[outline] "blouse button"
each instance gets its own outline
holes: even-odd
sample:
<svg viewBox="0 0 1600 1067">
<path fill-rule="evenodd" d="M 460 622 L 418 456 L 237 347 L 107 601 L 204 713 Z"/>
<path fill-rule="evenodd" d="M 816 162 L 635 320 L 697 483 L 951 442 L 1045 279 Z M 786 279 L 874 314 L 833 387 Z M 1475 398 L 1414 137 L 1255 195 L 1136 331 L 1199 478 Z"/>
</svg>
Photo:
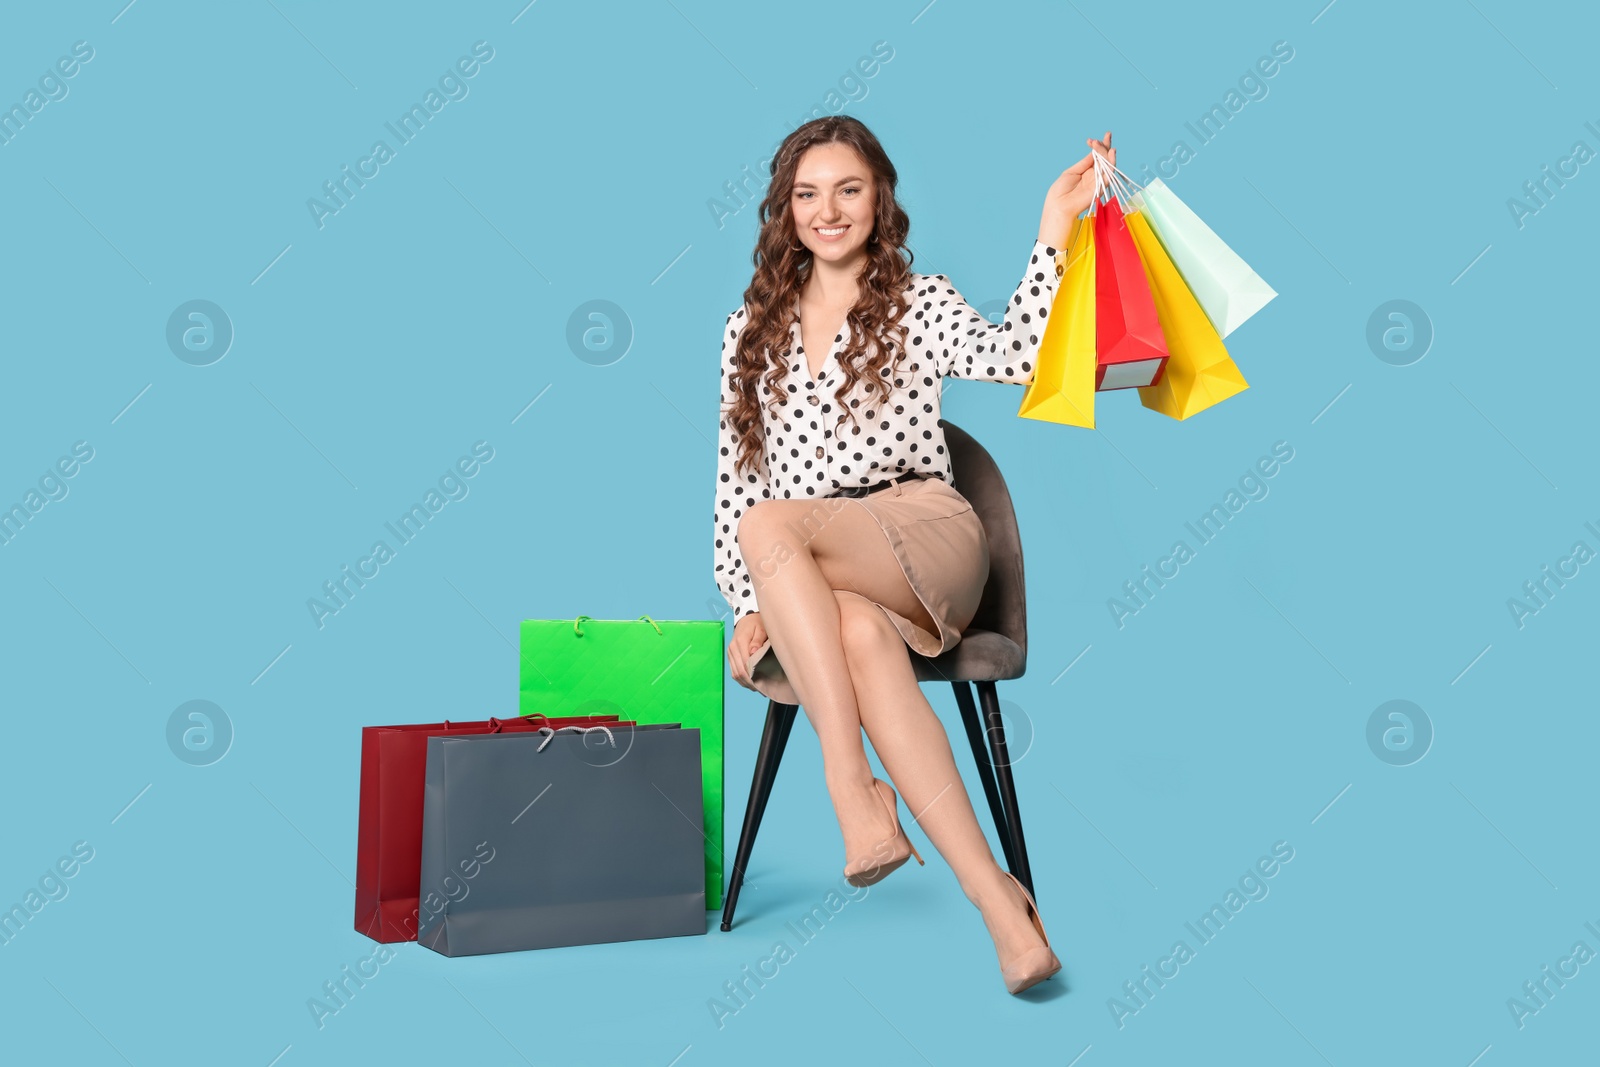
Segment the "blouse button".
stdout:
<svg viewBox="0 0 1600 1067">
<path fill-rule="evenodd" d="M 1064 274 L 1064 267 L 1058 263 L 1055 268 L 1056 277 L 1061 278 Z"/>
<path fill-rule="evenodd" d="M 815 394 L 809 394 L 807 397 L 807 402 L 814 406 L 820 403 L 819 397 Z"/>
<path fill-rule="evenodd" d="M 825 453 L 824 447 L 822 445 L 818 445 L 815 451 L 816 457 L 820 459 L 824 457 Z"/>
</svg>

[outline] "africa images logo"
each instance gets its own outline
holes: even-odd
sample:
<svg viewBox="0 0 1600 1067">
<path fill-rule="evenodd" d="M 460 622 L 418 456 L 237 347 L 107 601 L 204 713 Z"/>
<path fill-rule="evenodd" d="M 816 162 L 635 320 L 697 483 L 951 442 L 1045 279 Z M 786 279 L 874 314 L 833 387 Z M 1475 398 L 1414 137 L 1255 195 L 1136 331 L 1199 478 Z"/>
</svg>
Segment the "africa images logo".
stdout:
<svg viewBox="0 0 1600 1067">
<path fill-rule="evenodd" d="M 465 100 L 470 92 L 467 80 L 476 76 L 495 55 L 494 49 L 484 40 L 473 44 L 471 57 L 461 55 L 453 68 L 448 68 L 438 77 L 437 88 L 429 87 L 421 102 L 415 102 L 394 121 L 383 124 L 396 141 L 394 147 L 381 138 L 373 143 L 368 154 L 357 161 L 354 172 L 349 164 L 343 164 L 338 179 L 323 182 L 323 191 L 326 201 L 313 197 L 307 199 L 306 206 L 318 230 L 324 229 L 327 218 L 338 214 L 366 185 L 366 181 L 378 177 L 383 166 L 395 159 L 398 148 L 410 143 L 449 102 Z"/>
</svg>

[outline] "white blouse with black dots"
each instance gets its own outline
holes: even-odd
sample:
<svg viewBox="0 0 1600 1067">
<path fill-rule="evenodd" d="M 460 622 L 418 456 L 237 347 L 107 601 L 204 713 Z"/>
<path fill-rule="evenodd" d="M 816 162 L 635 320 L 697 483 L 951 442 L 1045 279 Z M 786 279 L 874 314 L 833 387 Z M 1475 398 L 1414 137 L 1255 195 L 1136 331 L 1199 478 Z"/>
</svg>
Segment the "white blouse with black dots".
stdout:
<svg viewBox="0 0 1600 1067">
<path fill-rule="evenodd" d="M 906 344 L 888 399 L 880 405 L 862 380 L 848 401 L 856 414 L 853 422 L 839 408 L 833 395 L 844 379 L 836 357 L 844 346 L 843 333 L 836 336 L 817 379 L 811 379 L 797 321 L 792 325 L 789 369 L 783 383 L 791 398 L 775 418 L 765 409 L 772 390 L 760 383 L 766 453 L 756 472 L 736 473 L 737 438 L 728 413 L 734 401 L 731 386 L 738 337 L 748 318 L 744 305 L 729 315 L 722 339 L 721 413 L 715 510 L 715 575 L 736 621 L 758 608 L 752 580 L 736 539 L 737 520 L 759 499 L 827 497 L 843 487 L 872 485 L 910 471 L 952 480 L 952 471 L 939 421 L 942 378 L 950 376 L 1022 385 L 1032 380 L 1037 351 L 1062 269 L 1059 250 L 1036 239 L 1026 273 L 1010 299 L 1003 322 L 997 326 L 968 304 L 945 275 L 911 274 L 912 299 L 905 314 Z"/>
</svg>

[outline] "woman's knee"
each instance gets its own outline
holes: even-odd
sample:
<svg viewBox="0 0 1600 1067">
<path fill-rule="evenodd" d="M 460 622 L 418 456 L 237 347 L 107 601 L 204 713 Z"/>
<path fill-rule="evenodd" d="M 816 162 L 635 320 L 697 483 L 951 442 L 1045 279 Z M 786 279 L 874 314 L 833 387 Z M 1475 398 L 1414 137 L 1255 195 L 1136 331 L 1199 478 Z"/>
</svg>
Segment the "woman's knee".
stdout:
<svg viewBox="0 0 1600 1067">
<path fill-rule="evenodd" d="M 849 591 L 834 590 L 839 607 L 841 643 L 848 659 L 863 656 L 879 656 L 902 641 L 898 632 L 881 607 L 875 603 Z"/>
<path fill-rule="evenodd" d="M 735 537 L 752 577 L 762 584 L 768 581 L 785 565 L 797 559 L 804 550 L 804 545 L 796 545 L 787 531 L 781 502 L 766 500 L 755 503 L 743 514 L 735 531 Z"/>
<path fill-rule="evenodd" d="M 767 547 L 785 540 L 785 530 L 784 501 L 763 500 L 755 503 L 741 516 L 735 531 L 735 538 L 742 549 Z"/>
</svg>

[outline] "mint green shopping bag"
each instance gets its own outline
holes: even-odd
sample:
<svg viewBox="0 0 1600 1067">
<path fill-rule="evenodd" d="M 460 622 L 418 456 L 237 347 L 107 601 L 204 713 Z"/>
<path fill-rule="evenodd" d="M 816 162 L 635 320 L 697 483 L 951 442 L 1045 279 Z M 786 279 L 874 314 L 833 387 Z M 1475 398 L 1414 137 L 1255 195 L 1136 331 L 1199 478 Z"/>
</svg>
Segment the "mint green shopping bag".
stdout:
<svg viewBox="0 0 1600 1067">
<path fill-rule="evenodd" d="M 641 723 L 673 722 L 699 730 L 702 752 L 706 888 L 706 909 L 717 910 L 722 907 L 724 795 L 723 757 L 725 656 L 724 627 L 722 620 L 602 620 L 579 615 L 576 619 L 524 620 L 520 625 L 519 714 L 568 715 L 567 709 L 604 709 Z"/>
<path fill-rule="evenodd" d="M 1143 212 L 1156 236 L 1221 339 L 1227 336 L 1279 294 L 1272 288 L 1158 177 L 1132 195 L 1130 205 Z"/>
</svg>

